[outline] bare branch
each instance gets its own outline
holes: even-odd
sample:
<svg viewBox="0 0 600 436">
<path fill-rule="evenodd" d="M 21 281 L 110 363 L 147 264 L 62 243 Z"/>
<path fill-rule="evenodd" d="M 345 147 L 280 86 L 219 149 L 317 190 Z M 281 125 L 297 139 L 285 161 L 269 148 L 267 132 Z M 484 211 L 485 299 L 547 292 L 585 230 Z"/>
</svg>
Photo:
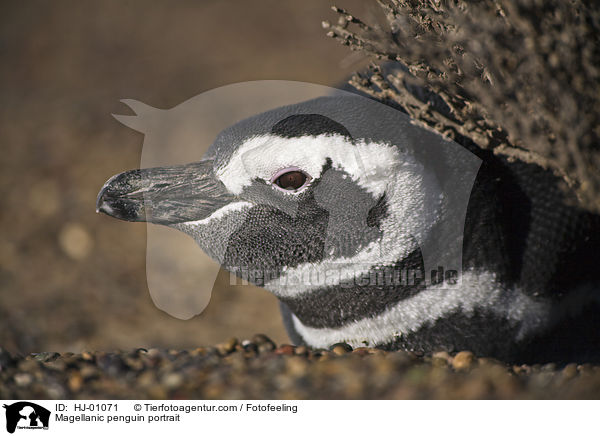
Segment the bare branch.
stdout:
<svg viewBox="0 0 600 436">
<path fill-rule="evenodd" d="M 538 164 L 561 175 L 566 185 L 576 190 L 582 206 L 600 212 L 600 51 L 600 5 L 590 0 L 561 1 L 499 0 L 484 2 L 464 0 L 378 0 L 388 25 L 369 25 L 345 10 L 333 8 L 340 17 L 339 25 L 326 24 L 328 35 L 355 50 L 361 50 L 378 59 L 397 61 L 403 66 L 384 76 L 378 68 L 371 68 L 369 74 L 356 75 L 349 83 L 375 98 L 400 105 L 414 118 L 443 134 L 451 136 L 455 133 L 499 154 Z M 436 98 L 423 99 L 423 89 Z"/>
</svg>

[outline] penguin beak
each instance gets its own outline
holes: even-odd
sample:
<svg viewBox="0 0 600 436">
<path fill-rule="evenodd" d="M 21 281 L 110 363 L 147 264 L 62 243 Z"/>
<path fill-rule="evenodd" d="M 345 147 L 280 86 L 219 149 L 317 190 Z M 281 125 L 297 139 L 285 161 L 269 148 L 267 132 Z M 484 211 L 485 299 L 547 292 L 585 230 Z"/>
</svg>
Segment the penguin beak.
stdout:
<svg viewBox="0 0 600 436">
<path fill-rule="evenodd" d="M 143 221 L 165 225 L 204 219 L 236 198 L 225 187 L 213 174 L 213 161 L 206 160 L 185 165 L 130 170 L 116 175 L 108 180 L 98 194 L 95 210 L 125 221 Z"/>
</svg>

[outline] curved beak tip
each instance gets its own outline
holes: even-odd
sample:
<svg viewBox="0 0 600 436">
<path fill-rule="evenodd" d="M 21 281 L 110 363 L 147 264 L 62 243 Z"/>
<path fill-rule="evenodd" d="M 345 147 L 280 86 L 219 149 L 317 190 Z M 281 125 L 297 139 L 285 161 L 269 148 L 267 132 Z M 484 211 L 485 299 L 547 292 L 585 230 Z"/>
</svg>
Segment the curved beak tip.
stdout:
<svg viewBox="0 0 600 436">
<path fill-rule="evenodd" d="M 115 189 L 114 182 L 120 174 L 108 180 L 98 194 L 96 204 L 96 212 L 105 214 L 118 219 L 129 221 L 139 221 L 143 219 L 141 212 L 143 210 L 138 200 L 126 198 L 126 191 L 122 191 Z"/>
<path fill-rule="evenodd" d="M 102 212 L 110 215 L 112 208 L 107 204 L 106 199 L 106 193 L 108 190 L 109 185 L 113 178 L 110 178 L 103 186 L 99 192 L 96 200 L 96 204 L 95 209 L 97 214 Z"/>
<path fill-rule="evenodd" d="M 97 203 L 96 208 L 96 213 L 103 213 L 112 216 L 114 211 L 112 207 L 111 207 L 106 203 L 102 201 L 101 203 Z"/>
</svg>

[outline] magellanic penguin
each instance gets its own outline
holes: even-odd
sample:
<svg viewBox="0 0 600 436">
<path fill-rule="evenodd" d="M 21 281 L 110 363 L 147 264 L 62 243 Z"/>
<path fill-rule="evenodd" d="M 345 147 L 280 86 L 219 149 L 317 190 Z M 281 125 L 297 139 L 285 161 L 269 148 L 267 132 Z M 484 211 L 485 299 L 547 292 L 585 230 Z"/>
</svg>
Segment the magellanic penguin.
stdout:
<svg viewBox="0 0 600 436">
<path fill-rule="evenodd" d="M 230 271 L 274 293 L 280 301 L 285 326 L 293 343 L 324 348 L 336 343 L 423 352 L 468 350 L 508 361 L 529 361 L 589 359 L 599 356 L 600 332 L 597 256 L 600 252 L 600 217 L 577 207 L 574 195 L 560 188 L 558 178 L 550 171 L 533 164 L 505 159 L 470 144 L 460 145 L 410 123 L 408 117 L 397 110 L 364 97 L 348 95 L 324 97 L 272 110 L 244 120 L 220 132 L 203 160 L 185 165 L 131 170 L 110 178 L 99 193 L 96 210 L 123 220 L 151 222 L 173 227 L 192 236 L 205 251 Z"/>
</svg>

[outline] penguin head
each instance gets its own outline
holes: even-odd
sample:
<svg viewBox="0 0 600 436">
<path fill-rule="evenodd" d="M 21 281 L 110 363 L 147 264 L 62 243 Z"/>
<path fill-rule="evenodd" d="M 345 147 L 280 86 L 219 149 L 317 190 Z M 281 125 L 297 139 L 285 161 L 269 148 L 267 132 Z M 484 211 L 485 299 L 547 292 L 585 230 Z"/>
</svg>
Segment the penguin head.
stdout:
<svg viewBox="0 0 600 436">
<path fill-rule="evenodd" d="M 98 195 L 97 210 L 117 218 L 132 221 L 144 221 L 173 227 L 192 236 L 203 250 L 229 270 L 283 297 L 320 286 L 327 277 L 332 285 L 340 282 L 340 270 L 390 264 L 409 255 L 438 219 L 440 204 L 439 188 L 434 174 L 426 169 L 417 156 L 408 146 L 395 110 L 361 97 L 324 97 L 266 112 L 239 122 L 220 133 L 202 161 L 184 165 L 132 170 L 117 175 L 108 180 Z M 306 275 L 300 280 L 284 281 L 294 274 Z M 314 272 L 322 277 L 306 277 Z"/>
</svg>

